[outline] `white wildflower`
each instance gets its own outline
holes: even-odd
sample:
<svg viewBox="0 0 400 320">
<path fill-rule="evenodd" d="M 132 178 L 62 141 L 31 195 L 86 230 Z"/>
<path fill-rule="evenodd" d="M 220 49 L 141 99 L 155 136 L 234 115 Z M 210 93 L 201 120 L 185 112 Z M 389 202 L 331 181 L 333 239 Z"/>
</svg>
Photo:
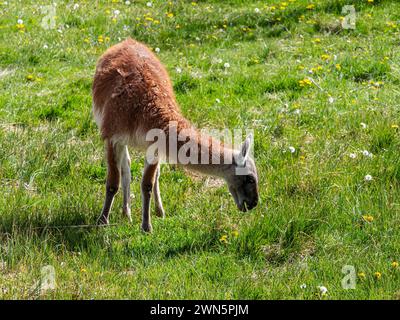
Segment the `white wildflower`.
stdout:
<svg viewBox="0 0 400 320">
<path fill-rule="evenodd" d="M 23 20 L 22 19 L 18 19 L 17 22 L 20 26 L 21 25 L 23 24 Z"/>
<path fill-rule="evenodd" d="M 227 68 L 225 69 L 230 68 L 230 64 L 227 62 L 225 63 L 224 64 L 224 68 Z"/>
<path fill-rule="evenodd" d="M 350 158 L 354 159 L 358 156 L 354 153 L 350 153 L 349 156 Z"/>
<path fill-rule="evenodd" d="M 160 48 L 156 47 L 158 48 L 155 48 L 155 52 L 158 53 L 160 52 Z"/>
<path fill-rule="evenodd" d="M 367 157 L 372 158 L 373 156 L 373 154 L 366 150 L 362 151 L 362 154 Z"/>
<path fill-rule="evenodd" d="M 323 295 L 327 294 L 328 290 L 325 286 L 318 286 L 318 288 L 320 291 L 321 295 Z"/>
<path fill-rule="evenodd" d="M 291 153 L 295 153 L 296 149 L 292 146 L 291 146 L 288 148 Z"/>
<path fill-rule="evenodd" d="M 255 13 L 260 13 L 260 9 L 259 8 L 255 8 L 254 12 L 255 10 Z"/>
<path fill-rule="evenodd" d="M 308 286 L 304 283 L 300 285 L 301 290 L 302 289 L 306 289 L 307 287 Z"/>
<path fill-rule="evenodd" d="M 147 7 L 152 7 L 153 6 L 152 2 L 147 2 L 146 6 L 147 4 Z"/>
<path fill-rule="evenodd" d="M 366 124 L 362 122 L 361 124 L 360 122 L 360 124 L 363 129 L 367 128 L 367 125 Z"/>
<path fill-rule="evenodd" d="M 175 69 L 177 73 L 182 73 L 182 69 L 180 67 L 176 67 Z"/>
<path fill-rule="evenodd" d="M 367 175 L 364 177 L 365 181 L 369 181 L 373 180 L 372 176 L 368 174 L 369 175 Z"/>
</svg>

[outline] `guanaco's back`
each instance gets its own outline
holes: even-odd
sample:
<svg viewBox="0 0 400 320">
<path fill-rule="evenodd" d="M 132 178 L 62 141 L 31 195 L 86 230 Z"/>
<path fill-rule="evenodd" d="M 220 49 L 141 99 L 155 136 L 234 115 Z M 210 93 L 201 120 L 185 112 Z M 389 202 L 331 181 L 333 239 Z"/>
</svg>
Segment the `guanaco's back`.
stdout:
<svg viewBox="0 0 400 320">
<path fill-rule="evenodd" d="M 144 135 L 149 129 L 156 128 L 164 129 L 170 121 L 185 122 L 180 112 L 167 71 L 154 54 L 143 44 L 132 39 L 128 39 L 107 50 L 98 61 L 93 84 L 93 110 L 97 124 L 101 128 L 102 139 L 111 139 L 118 136 L 137 137 Z"/>
</svg>

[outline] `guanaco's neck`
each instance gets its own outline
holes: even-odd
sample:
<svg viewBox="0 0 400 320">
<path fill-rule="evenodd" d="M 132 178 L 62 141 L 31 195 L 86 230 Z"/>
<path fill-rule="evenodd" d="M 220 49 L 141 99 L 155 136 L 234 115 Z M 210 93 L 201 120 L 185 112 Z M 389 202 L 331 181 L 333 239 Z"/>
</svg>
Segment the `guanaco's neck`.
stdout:
<svg viewBox="0 0 400 320">
<path fill-rule="evenodd" d="M 185 119 L 178 121 L 175 126 L 170 126 L 168 130 L 164 130 L 167 138 L 167 158 L 169 163 L 176 163 L 187 167 L 191 170 L 197 171 L 209 175 L 217 176 L 223 178 L 227 176 L 228 172 L 232 165 L 235 151 L 232 149 L 223 145 L 221 141 L 196 129 Z M 176 128 L 176 136 L 174 131 Z"/>
</svg>

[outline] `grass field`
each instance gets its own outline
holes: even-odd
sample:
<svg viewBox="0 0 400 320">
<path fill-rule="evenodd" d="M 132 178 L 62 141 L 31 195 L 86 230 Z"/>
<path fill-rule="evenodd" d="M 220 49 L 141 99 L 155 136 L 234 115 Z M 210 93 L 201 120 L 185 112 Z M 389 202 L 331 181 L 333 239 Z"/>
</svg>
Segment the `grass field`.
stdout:
<svg viewBox="0 0 400 320">
<path fill-rule="evenodd" d="M 0 2 L 0 276 L 0 298 L 5 299 L 198 299 L 400 299 L 400 287 L 400 135 L 400 83 L 400 3 L 396 1 L 340 0 L 232 1 L 152 1 L 151 6 L 145 1 L 57 1 L 57 7 L 44 7 L 52 1 L 8 1 Z M 195 175 L 176 167 L 162 166 L 160 184 L 167 217 L 163 220 L 153 217 L 154 232 L 150 235 L 140 232 L 140 181 L 144 156 L 132 150 L 132 213 L 134 222 L 130 226 L 121 211 L 121 192 L 117 197 L 111 215 L 112 226 L 105 228 L 64 227 L 95 223 L 102 208 L 106 168 L 101 140 L 91 114 L 91 85 L 96 61 L 105 49 L 129 36 L 149 44 L 169 70 L 182 111 L 198 127 L 254 129 L 255 135 L 254 153 L 259 173 L 260 202 L 257 208 L 245 214 L 238 211 L 226 187 L 216 179 Z M 48 265 L 55 267 L 55 290 L 40 290 L 41 269 Z M 342 6 L 353 3 L 357 12 L 355 29 L 342 29 Z M 344 265 L 355 267 L 356 288 L 346 291 L 342 286 Z M 318 286 L 328 289 L 325 295 Z"/>
</svg>

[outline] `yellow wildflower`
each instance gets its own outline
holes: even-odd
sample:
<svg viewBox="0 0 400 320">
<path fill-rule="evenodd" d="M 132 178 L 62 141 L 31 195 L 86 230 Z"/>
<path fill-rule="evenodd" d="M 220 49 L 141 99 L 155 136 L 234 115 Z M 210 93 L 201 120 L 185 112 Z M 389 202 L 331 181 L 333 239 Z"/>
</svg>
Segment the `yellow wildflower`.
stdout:
<svg viewBox="0 0 400 320">
<path fill-rule="evenodd" d="M 24 31 L 25 27 L 26 26 L 22 23 L 18 23 L 16 26 L 19 31 Z"/>
<path fill-rule="evenodd" d="M 222 235 L 220 239 L 219 238 L 220 242 L 225 243 L 229 242 L 227 240 L 228 235 L 227 237 L 227 235 Z"/>
<path fill-rule="evenodd" d="M 370 223 L 373 222 L 374 218 L 373 216 L 369 215 L 364 215 L 362 216 L 365 221 Z"/>
<path fill-rule="evenodd" d="M 382 276 L 383 275 L 379 272 L 375 272 L 374 275 L 374 276 L 378 281 Z"/>
<path fill-rule="evenodd" d="M 394 268 L 398 268 L 399 267 L 399 263 L 397 261 L 393 261 L 391 264 L 392 267 Z"/>
<path fill-rule="evenodd" d="M 330 55 L 326 54 L 322 54 L 324 55 L 321 55 L 321 59 L 325 60 L 325 61 L 330 59 Z"/>
<path fill-rule="evenodd" d="M 308 85 L 311 85 L 312 83 L 312 81 L 310 79 L 306 78 L 302 80 L 299 80 L 299 83 L 300 87 L 304 87 Z"/>
<path fill-rule="evenodd" d="M 360 272 L 359 274 L 358 272 L 358 277 L 362 280 L 363 280 L 367 277 L 366 276 L 364 272 Z"/>
</svg>

